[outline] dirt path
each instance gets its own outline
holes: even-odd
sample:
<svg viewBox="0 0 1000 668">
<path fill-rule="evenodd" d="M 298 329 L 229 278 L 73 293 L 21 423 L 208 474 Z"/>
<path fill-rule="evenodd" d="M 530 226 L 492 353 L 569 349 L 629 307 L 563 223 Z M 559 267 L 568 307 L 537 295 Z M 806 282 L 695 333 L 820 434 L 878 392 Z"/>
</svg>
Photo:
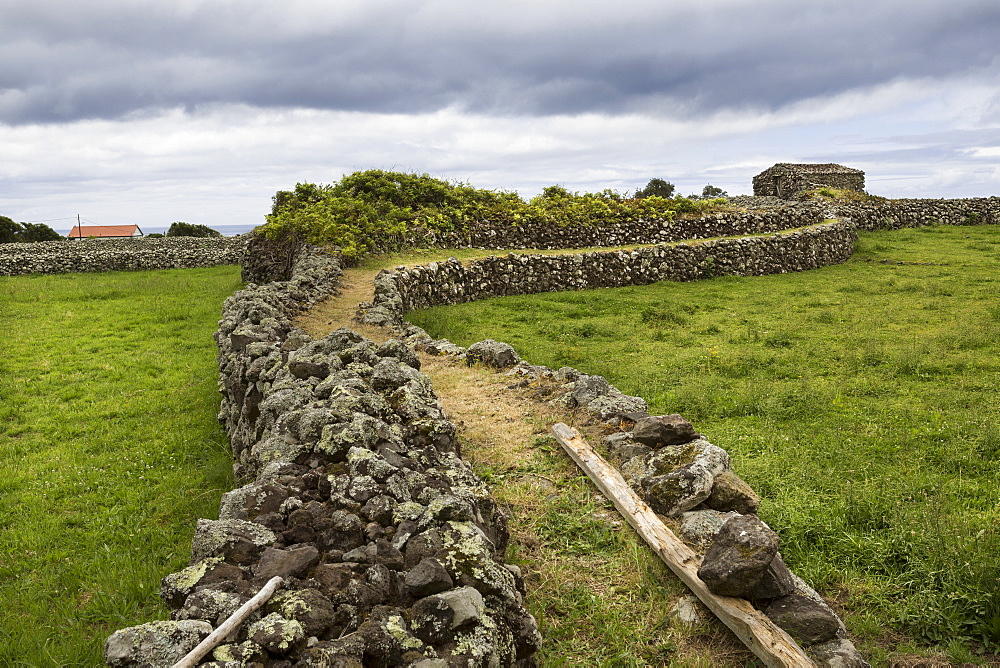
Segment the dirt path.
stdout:
<svg viewBox="0 0 1000 668">
<path fill-rule="evenodd" d="M 470 450 L 475 450 L 477 467 L 491 469 L 507 467 L 510 461 L 532 456 L 527 450 L 536 437 L 547 435 L 553 423 L 571 419 L 568 414 L 551 409 L 507 389 L 512 380 L 495 373 L 458 364 L 449 358 L 420 353 L 421 370 L 431 378 L 434 389 L 448 416 L 457 426 L 461 437 Z M 319 303 L 312 309 L 296 318 L 295 323 L 317 339 L 340 327 L 349 327 L 380 344 L 388 338 L 386 331 L 380 328 L 362 325 L 352 320 L 358 304 L 373 299 L 373 280 L 379 270 L 365 269 L 346 269 L 344 275 L 341 292 Z"/>
<path fill-rule="evenodd" d="M 640 663 L 658 663 L 666 658 L 691 666 L 741 666 L 750 655 L 735 637 L 716 620 L 690 628 L 675 625 L 669 613 L 686 589 L 619 517 L 612 505 L 591 488 L 586 479 L 550 436 L 551 426 L 558 421 L 574 424 L 573 414 L 532 398 L 527 392 L 512 389 L 513 379 L 486 369 L 468 367 L 450 358 L 420 354 L 422 372 L 428 375 L 448 417 L 457 426 L 463 456 L 489 485 L 494 499 L 509 511 L 511 540 L 508 557 L 520 564 L 529 590 L 528 605 L 538 620 L 545 640 L 540 660 L 542 664 L 594 665 L 628 656 Z M 358 304 L 373 301 L 373 280 L 380 269 L 346 269 L 340 293 L 322 302 L 294 321 L 316 339 L 340 327 L 349 327 L 375 341 L 384 342 L 389 335 L 380 328 L 360 325 L 352 320 Z M 605 535 L 599 549 L 582 547 L 578 535 Z M 618 546 L 608 549 L 607 539 Z"/>
</svg>

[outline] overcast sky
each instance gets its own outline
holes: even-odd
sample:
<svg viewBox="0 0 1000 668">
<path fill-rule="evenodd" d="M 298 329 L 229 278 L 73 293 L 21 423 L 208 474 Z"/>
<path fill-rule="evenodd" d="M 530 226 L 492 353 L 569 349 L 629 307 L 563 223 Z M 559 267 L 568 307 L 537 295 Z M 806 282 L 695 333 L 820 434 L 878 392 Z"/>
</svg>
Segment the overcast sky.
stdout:
<svg viewBox="0 0 1000 668">
<path fill-rule="evenodd" d="M 711 183 L 733 194 L 750 193 L 752 176 L 776 162 L 836 162 L 866 170 L 868 191 L 892 197 L 1000 196 L 1000 1 L 991 0 L 644 0 L 618 4 L 605 1 L 365 0 L 170 0 L 0 0 L 0 215 L 67 229 L 72 216 L 104 224 L 168 225 L 175 220 L 215 226 L 261 223 L 275 191 L 302 181 L 330 183 L 355 170 L 378 168 L 419 172 L 531 196 L 555 182 L 574 190 L 632 190 L 656 176 L 673 182 L 684 195 Z"/>
</svg>

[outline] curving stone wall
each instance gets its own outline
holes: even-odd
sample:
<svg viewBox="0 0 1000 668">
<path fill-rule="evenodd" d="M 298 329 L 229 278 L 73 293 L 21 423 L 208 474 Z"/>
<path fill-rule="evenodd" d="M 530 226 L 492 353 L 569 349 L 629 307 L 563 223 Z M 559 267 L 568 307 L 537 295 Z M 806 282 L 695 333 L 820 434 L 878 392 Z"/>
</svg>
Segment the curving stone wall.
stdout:
<svg viewBox="0 0 1000 668">
<path fill-rule="evenodd" d="M 376 279 L 374 303 L 363 307 L 362 322 L 379 325 L 400 325 L 406 313 L 415 309 L 477 300 L 490 297 L 556 291 L 646 284 L 664 280 L 686 281 L 721 275 L 753 276 L 804 270 L 846 261 L 853 253 L 856 234 L 852 225 L 842 222 L 831 222 L 764 236 L 661 245 L 633 250 L 592 252 L 568 255 L 510 255 L 477 260 L 465 265 L 454 259 L 427 265 L 381 272 Z"/>
<path fill-rule="evenodd" d="M 201 665 L 366 666 L 530 666 L 541 639 L 534 620 L 523 607 L 524 584 L 516 567 L 503 565 L 502 557 L 508 538 L 505 516 L 488 495 L 486 487 L 460 458 L 454 425 L 447 421 L 415 354 L 398 340 L 378 345 L 345 328 L 317 341 L 291 325 L 291 316 L 335 290 L 339 261 L 310 246 L 297 251 L 289 281 L 263 285 L 251 284 L 225 301 L 217 337 L 222 397 L 221 416 L 235 454 L 237 476 L 248 483 L 224 495 L 218 521 L 199 520 L 188 568 L 164 578 L 160 596 L 174 609 L 170 620 L 119 630 L 105 641 L 105 659 L 113 666 L 168 665 L 179 659 L 273 576 L 283 576 L 285 587 Z"/>
<path fill-rule="evenodd" d="M 199 520 L 189 567 L 162 580 L 161 596 L 173 608 L 172 619 L 119 630 L 105 643 L 105 658 L 112 666 L 168 665 L 179 659 L 273 575 L 284 576 L 286 587 L 202 664 L 220 667 L 255 663 L 309 666 L 414 665 L 419 667 L 533 665 L 541 635 L 522 603 L 524 585 L 517 568 L 501 563 L 507 536 L 505 517 L 459 455 L 455 434 L 409 346 L 465 356 L 467 360 L 507 368 L 524 384 L 547 385 L 554 401 L 586 411 L 614 432 L 605 444 L 619 458 L 631 484 L 661 511 L 682 517 L 682 535 L 707 548 L 703 579 L 732 594 L 731 569 L 745 569 L 750 552 L 758 570 L 745 594 L 804 645 L 823 666 L 865 666 L 838 619 L 815 592 L 783 567 L 775 540 L 755 517 L 755 495 L 728 467 L 728 455 L 681 424 L 682 439 L 652 435 L 660 422 L 677 423 L 678 416 L 648 416 L 644 400 L 623 394 L 603 379 L 566 368 L 555 371 L 522 363 L 509 346 L 488 340 L 466 350 L 402 323 L 403 314 L 415 308 L 509 294 L 695 279 L 720 274 L 753 275 L 803 270 L 846 260 L 854 250 L 854 224 L 836 221 L 772 235 L 570 256 L 507 256 L 462 265 L 455 260 L 378 275 L 375 304 L 363 309 L 364 321 L 398 326 L 403 337 L 380 346 L 347 329 L 317 341 L 292 326 L 290 317 L 336 290 L 339 261 L 310 246 L 269 247 L 263 240 L 243 273 L 249 284 L 226 301 L 218 333 L 222 421 L 231 437 L 237 475 L 248 484 L 224 495 L 219 521 Z M 632 228 L 481 231 L 461 245 L 563 248 L 772 231 L 830 217 L 820 206 L 778 207 L 751 199 L 746 212 L 681 222 L 698 230 L 638 223 Z M 175 240 L 100 242 L 87 260 L 61 242 L 49 252 L 41 244 L 0 246 L 0 273 L 142 269 L 158 255 L 165 266 L 207 266 L 185 252 L 208 250 L 202 242 L 183 249 Z M 877 229 L 940 223 L 997 223 L 998 198 L 977 200 L 922 200 L 838 207 L 860 228 Z M 740 543 L 747 533 L 762 537 L 752 545 Z"/>
<path fill-rule="evenodd" d="M 853 222 L 859 230 L 894 229 L 935 224 L 996 224 L 1000 218 L 1000 198 L 878 200 L 866 203 L 837 201 L 790 201 L 768 196 L 739 196 L 729 198 L 730 204 L 740 210 L 672 220 L 633 220 L 598 226 L 559 226 L 529 224 L 515 227 L 484 221 L 476 222 L 465 232 L 432 237 L 415 230 L 403 244 L 413 246 L 466 247 L 490 249 L 560 249 L 639 244 L 657 244 L 695 239 L 762 234 L 817 224 L 832 217 Z"/>
<path fill-rule="evenodd" d="M 33 243 L 0 244 L 0 275 L 13 276 L 36 273 L 49 274 L 77 272 L 127 271 L 172 268 L 188 268 L 238 264 L 242 261 L 248 238 L 244 235 L 237 237 L 196 238 L 192 237 L 171 237 L 148 239 L 88 239 L 76 241 L 52 241 Z"/>
<path fill-rule="evenodd" d="M 606 449 L 618 463 L 627 482 L 657 513 L 679 520 L 682 539 L 703 556 L 698 576 L 718 595 L 744 597 L 798 642 L 819 666 L 830 668 L 865 668 L 869 666 L 847 636 L 847 630 L 841 619 L 815 590 L 788 569 L 780 554 L 778 536 L 756 516 L 761 499 L 732 469 L 728 452 L 707 440 L 679 415 L 650 416 L 643 398 L 624 394 L 601 376 L 591 376 L 570 367 L 554 370 L 522 361 L 511 345 L 489 339 L 462 348 L 444 340 L 434 340 L 422 329 L 411 324 L 395 328 L 406 344 L 430 353 L 453 355 L 470 365 L 479 364 L 500 370 L 515 381 L 513 387 L 528 389 L 534 398 L 577 411 L 579 420 L 600 423 Z"/>
</svg>

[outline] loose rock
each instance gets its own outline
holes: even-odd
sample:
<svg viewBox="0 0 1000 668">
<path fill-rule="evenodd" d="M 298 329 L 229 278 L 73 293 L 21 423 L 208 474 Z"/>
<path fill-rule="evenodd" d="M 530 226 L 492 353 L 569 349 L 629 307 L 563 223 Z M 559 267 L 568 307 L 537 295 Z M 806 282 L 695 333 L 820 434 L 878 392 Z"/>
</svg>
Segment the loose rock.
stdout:
<svg viewBox="0 0 1000 668">
<path fill-rule="evenodd" d="M 755 516 L 745 515 L 729 519 L 722 527 L 705 555 L 698 574 L 712 592 L 719 595 L 743 597 L 747 595 L 758 585 L 778 551 L 779 541 L 777 535 Z"/>
</svg>

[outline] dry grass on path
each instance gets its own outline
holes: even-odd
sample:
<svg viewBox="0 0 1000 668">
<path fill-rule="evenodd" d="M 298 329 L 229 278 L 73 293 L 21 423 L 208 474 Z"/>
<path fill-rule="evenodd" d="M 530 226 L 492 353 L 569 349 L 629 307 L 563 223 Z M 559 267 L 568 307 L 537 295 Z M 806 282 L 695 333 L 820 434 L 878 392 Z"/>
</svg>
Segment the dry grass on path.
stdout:
<svg viewBox="0 0 1000 668">
<path fill-rule="evenodd" d="M 572 413 L 533 399 L 525 392 L 509 387 L 516 381 L 486 369 L 470 368 L 449 358 L 420 354 L 422 371 L 428 375 L 449 419 L 457 426 L 464 456 L 490 487 L 494 498 L 510 512 L 511 544 L 506 558 L 522 567 L 529 590 L 527 605 L 538 621 L 544 638 L 542 665 L 673 666 L 753 666 L 751 654 L 714 618 L 690 628 L 674 622 L 669 611 L 687 591 L 617 514 L 612 505 L 597 492 L 549 434 L 555 422 L 575 423 Z M 356 324 L 352 319 L 358 304 L 372 299 L 372 281 L 380 269 L 358 268 L 346 270 L 340 293 L 320 303 L 294 322 L 317 339 L 340 327 L 349 327 L 380 343 L 389 337 L 383 329 Z"/>
</svg>

